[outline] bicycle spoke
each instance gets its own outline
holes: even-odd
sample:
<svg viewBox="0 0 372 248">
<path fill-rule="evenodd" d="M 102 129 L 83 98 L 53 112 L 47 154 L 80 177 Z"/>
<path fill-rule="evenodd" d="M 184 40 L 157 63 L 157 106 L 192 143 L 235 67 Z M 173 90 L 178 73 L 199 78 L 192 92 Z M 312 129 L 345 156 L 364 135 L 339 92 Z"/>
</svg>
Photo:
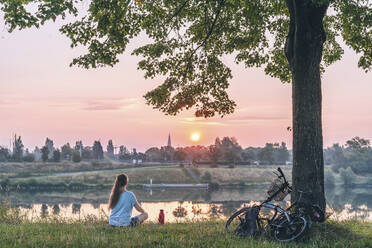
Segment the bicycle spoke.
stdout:
<svg viewBox="0 0 372 248">
<path fill-rule="evenodd" d="M 270 232 L 278 241 L 285 242 L 296 240 L 302 237 L 311 226 L 313 217 L 315 221 L 324 221 L 324 214 L 318 206 L 312 206 L 312 215 L 308 216 L 309 212 L 298 204 L 293 204 L 285 209 L 268 202 L 275 200 L 283 199 L 283 195 L 289 194 L 292 190 L 284 175 L 280 168 L 278 169 L 277 179 L 274 180 L 271 185 L 268 192 L 269 196 L 261 205 L 257 206 L 259 212 L 257 217 L 256 226 L 259 231 L 265 230 Z M 230 217 L 227 221 L 225 227 L 227 231 L 233 230 L 236 234 L 244 232 L 249 229 L 246 224 L 253 224 L 248 221 L 245 223 L 246 214 L 250 213 L 251 208 L 244 207 L 233 214 Z"/>
<path fill-rule="evenodd" d="M 243 218 L 240 216 L 238 216 L 238 217 L 240 221 L 241 224 L 243 222 Z"/>
<path fill-rule="evenodd" d="M 287 219 L 282 220 L 282 221 L 275 229 L 273 233 L 275 238 L 280 241 L 286 242 L 296 240 L 300 238 L 304 234 L 307 229 L 307 222 L 305 218 L 297 216 L 292 216 L 292 220 L 289 224 Z"/>
</svg>

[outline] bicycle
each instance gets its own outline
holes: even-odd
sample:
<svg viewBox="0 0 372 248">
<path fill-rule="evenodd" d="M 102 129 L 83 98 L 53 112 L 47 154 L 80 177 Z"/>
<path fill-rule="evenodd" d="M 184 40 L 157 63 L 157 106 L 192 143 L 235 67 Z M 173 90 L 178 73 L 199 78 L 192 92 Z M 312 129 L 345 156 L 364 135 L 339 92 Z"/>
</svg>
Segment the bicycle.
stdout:
<svg viewBox="0 0 372 248">
<path fill-rule="evenodd" d="M 269 202 L 273 200 L 282 201 L 288 194 L 292 192 L 292 188 L 289 184 L 280 168 L 276 169 L 280 174 L 274 173 L 277 177 L 272 183 L 268 191 L 269 197 L 259 205 L 255 205 L 252 207 L 245 207 L 232 214 L 226 223 L 225 228 L 228 232 L 234 231 L 237 235 L 246 218 L 248 212 L 253 208 L 257 211 L 256 226 L 259 234 L 265 229 L 270 232 L 275 239 L 282 242 L 294 241 L 300 239 L 312 225 L 312 221 L 320 222 L 324 221 L 324 213 L 319 206 L 306 203 L 306 201 L 302 201 L 302 195 L 308 194 L 311 195 L 311 191 L 303 191 L 299 190 L 296 192 L 300 193 L 299 199 L 285 209 Z M 263 217 L 262 214 L 266 209 L 270 211 L 274 210 L 274 213 L 271 218 Z M 237 220 L 236 223 L 233 221 Z"/>
</svg>

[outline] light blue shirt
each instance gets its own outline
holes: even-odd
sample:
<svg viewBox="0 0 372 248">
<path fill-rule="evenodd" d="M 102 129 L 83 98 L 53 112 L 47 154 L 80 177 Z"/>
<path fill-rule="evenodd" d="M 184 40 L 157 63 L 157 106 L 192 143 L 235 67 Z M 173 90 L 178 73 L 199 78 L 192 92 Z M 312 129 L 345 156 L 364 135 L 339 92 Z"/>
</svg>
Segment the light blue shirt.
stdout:
<svg viewBox="0 0 372 248">
<path fill-rule="evenodd" d="M 117 203 L 113 209 L 111 211 L 109 218 L 109 224 L 115 226 L 126 226 L 130 225 L 131 218 L 132 212 L 133 207 L 137 201 L 135 196 L 132 192 L 128 191 L 122 192 Z"/>
</svg>

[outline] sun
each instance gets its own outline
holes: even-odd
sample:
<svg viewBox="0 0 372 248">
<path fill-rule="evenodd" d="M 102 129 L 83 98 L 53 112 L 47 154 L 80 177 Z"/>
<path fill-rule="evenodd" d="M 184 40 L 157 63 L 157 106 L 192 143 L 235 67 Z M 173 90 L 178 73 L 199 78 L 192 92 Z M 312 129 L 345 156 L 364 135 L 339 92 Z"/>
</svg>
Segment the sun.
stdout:
<svg viewBox="0 0 372 248">
<path fill-rule="evenodd" d="M 200 139 L 200 133 L 196 132 L 193 132 L 190 137 L 191 140 L 195 142 L 199 141 Z"/>
</svg>

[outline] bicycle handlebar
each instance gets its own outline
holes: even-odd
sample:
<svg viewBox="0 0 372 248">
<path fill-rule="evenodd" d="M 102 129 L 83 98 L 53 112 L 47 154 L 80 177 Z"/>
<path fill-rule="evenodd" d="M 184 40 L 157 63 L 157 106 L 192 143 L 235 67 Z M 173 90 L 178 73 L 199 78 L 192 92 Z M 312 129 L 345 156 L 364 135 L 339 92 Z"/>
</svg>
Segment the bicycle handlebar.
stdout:
<svg viewBox="0 0 372 248">
<path fill-rule="evenodd" d="M 281 176 L 278 176 L 280 177 L 278 178 L 283 177 L 284 181 L 287 182 L 283 172 L 279 166 L 278 169 L 277 169 Z"/>
<path fill-rule="evenodd" d="M 277 168 L 279 169 L 277 169 L 281 176 L 278 177 L 281 178 L 282 177 L 285 183 L 290 189 L 291 191 L 292 189 L 292 187 L 291 187 L 286 179 L 284 174 L 280 167 Z"/>
</svg>

